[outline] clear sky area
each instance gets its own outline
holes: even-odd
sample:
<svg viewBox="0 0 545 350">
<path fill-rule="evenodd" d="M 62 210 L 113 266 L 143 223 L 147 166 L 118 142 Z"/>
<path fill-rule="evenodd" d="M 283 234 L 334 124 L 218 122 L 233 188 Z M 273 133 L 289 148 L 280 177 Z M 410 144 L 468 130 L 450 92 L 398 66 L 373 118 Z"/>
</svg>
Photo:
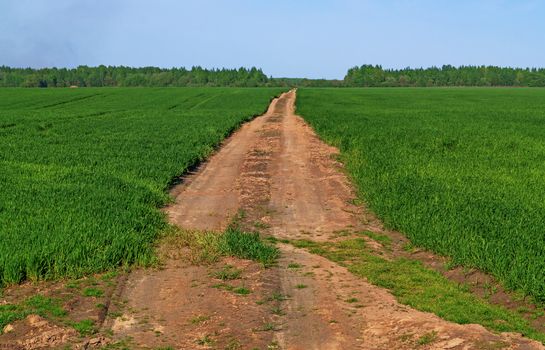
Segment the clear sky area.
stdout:
<svg viewBox="0 0 545 350">
<path fill-rule="evenodd" d="M 0 64 L 16 67 L 74 67 L 80 65 L 110 65 L 175 67 L 200 65 L 206 68 L 252 66 L 261 67 L 266 74 L 277 77 L 342 78 L 349 67 L 364 64 L 380 64 L 385 68 L 422 67 L 448 65 L 490 65 L 528 67 L 545 67 L 545 0 L 451 0 L 375 0 L 371 1 L 339 0 L 99 0 L 0 0 Z"/>
</svg>

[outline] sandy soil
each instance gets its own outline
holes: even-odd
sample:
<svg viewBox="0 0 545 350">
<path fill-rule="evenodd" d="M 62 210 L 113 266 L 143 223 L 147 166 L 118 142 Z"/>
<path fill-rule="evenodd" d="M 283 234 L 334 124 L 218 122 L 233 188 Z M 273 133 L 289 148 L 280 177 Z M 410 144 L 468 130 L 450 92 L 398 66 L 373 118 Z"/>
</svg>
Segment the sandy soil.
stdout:
<svg viewBox="0 0 545 350">
<path fill-rule="evenodd" d="M 344 268 L 323 258 L 280 243 L 281 257 L 277 267 L 265 269 L 255 263 L 236 259 L 227 259 L 211 266 L 190 266 L 182 261 L 172 260 L 161 270 L 134 272 L 118 294 L 119 314 L 107 320 L 104 327 L 111 327 L 117 340 L 131 337 L 134 345 L 142 347 L 171 346 L 177 349 L 217 348 L 222 349 L 411 349 L 485 349 L 489 348 L 544 349 L 541 345 L 515 334 L 494 334 L 477 325 L 459 325 L 447 322 L 432 314 L 421 312 L 399 304 L 391 294 L 352 275 Z M 337 151 L 320 141 L 309 126 L 294 113 L 295 91 L 290 91 L 274 101 L 265 115 L 255 118 L 230 137 L 216 154 L 183 184 L 173 190 L 177 203 L 167 209 L 169 219 L 185 229 L 222 230 L 239 208 L 245 211 L 244 225 L 279 238 L 302 238 L 320 241 L 336 239 L 341 231 L 372 227 L 376 223 L 362 222 L 361 215 L 363 209 L 353 204 L 354 192 L 335 157 Z M 225 288 L 210 273 L 222 268 L 226 263 L 242 270 L 242 279 L 229 283 L 249 289 L 249 295 L 240 295 Z M 428 344 L 417 344 L 424 335 L 434 335 Z M 358 302 L 347 302 L 354 297 Z"/>
<path fill-rule="evenodd" d="M 181 227 L 188 228 L 214 230 L 224 229 L 227 222 L 236 212 L 240 206 L 239 193 L 235 184 L 240 175 L 240 170 L 246 155 L 258 137 L 258 133 L 262 128 L 266 118 L 262 116 L 254 119 L 251 123 L 246 123 L 225 142 L 220 151 L 213 155 L 208 162 L 204 163 L 195 174 L 185 178 L 183 184 L 174 188 L 172 194 L 176 199 L 175 204 L 166 209 L 170 220 Z M 277 100 L 275 99 L 270 105 L 266 115 L 270 114 L 274 110 Z"/>
</svg>

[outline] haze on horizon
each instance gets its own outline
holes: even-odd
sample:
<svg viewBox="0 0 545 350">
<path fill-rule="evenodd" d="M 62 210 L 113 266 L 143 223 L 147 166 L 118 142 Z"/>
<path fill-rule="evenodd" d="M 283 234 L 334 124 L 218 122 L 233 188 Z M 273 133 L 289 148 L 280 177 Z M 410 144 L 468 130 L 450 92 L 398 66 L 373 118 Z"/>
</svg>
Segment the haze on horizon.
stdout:
<svg viewBox="0 0 545 350">
<path fill-rule="evenodd" d="M 545 1 L 533 0 L 463 0 L 457 1 L 435 0 L 368 0 L 302 0 L 296 1 L 280 0 L 273 2 L 242 0 L 223 1 L 219 0 L 155 0 L 3 0 L 0 4 L 0 65 L 19 67 L 65 67 L 107 65 L 177 67 L 260 67 L 266 74 L 278 77 L 343 78 L 348 68 L 363 64 L 380 64 L 387 68 L 440 66 L 444 64 L 461 65 L 489 65 L 527 67 L 545 67 L 545 20 Z"/>
</svg>

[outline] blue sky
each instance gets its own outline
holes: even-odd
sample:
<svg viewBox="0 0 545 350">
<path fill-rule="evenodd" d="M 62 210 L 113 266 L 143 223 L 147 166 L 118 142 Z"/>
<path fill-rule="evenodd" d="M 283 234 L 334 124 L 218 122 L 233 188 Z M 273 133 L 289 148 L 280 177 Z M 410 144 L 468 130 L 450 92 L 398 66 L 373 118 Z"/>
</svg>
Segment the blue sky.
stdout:
<svg viewBox="0 0 545 350">
<path fill-rule="evenodd" d="M 348 68 L 366 63 L 379 64 L 389 68 L 416 67 L 449 64 L 458 65 L 545 66 L 545 1 L 535 0 L 412 0 L 252 0 L 0 0 L 0 65 L 23 67 L 73 67 L 78 65 L 181 66 L 227 67 L 252 66 L 262 67 L 265 73 L 277 77 L 342 78 Z"/>
</svg>

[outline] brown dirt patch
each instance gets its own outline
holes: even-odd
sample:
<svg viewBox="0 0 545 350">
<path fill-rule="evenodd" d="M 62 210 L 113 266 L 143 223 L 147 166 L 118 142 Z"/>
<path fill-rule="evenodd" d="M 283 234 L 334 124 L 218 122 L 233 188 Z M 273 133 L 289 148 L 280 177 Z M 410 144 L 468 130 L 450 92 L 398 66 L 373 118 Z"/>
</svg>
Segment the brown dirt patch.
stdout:
<svg viewBox="0 0 545 350">
<path fill-rule="evenodd" d="M 0 343 L 0 349 L 11 349 L 15 350 L 22 349 L 50 349 L 65 344 L 77 336 L 77 332 L 73 329 L 56 325 L 48 321 L 37 315 L 29 315 L 23 320 L 15 323 L 9 327 L 10 331 L 1 336 Z"/>
<path fill-rule="evenodd" d="M 100 328 L 107 314 L 113 294 L 118 284 L 126 278 L 126 274 L 120 273 L 110 273 L 91 276 L 77 280 L 50 282 L 28 282 L 24 284 L 7 288 L 3 292 L 0 304 L 19 304 L 31 297 L 38 295 L 58 301 L 62 309 L 66 311 L 66 316 L 43 318 L 37 315 L 30 315 L 23 319 L 14 322 L 8 325 L 12 330 L 4 334 L 0 333 L 0 349 L 42 349 L 63 348 L 68 344 L 81 347 L 87 342 L 87 348 L 93 348 L 106 344 L 102 339 L 93 344 L 89 345 L 87 340 L 96 338 L 97 334 L 82 338 L 71 325 L 86 320 L 91 321 L 96 329 Z M 92 289 L 102 294 L 98 296 L 85 296 L 86 289 Z"/>
<path fill-rule="evenodd" d="M 268 286 L 275 277 L 270 270 L 265 270 L 256 263 L 235 259 L 225 259 L 217 263 L 207 266 L 189 265 L 182 261 L 171 260 L 162 269 L 153 271 L 141 270 L 132 273 L 128 282 L 119 298 L 114 299 L 115 305 L 105 326 L 113 331 L 115 339 L 120 340 L 130 337 L 133 348 L 172 346 L 177 349 L 193 349 L 241 344 L 261 348 L 266 347 L 272 340 L 272 331 L 258 329 L 269 322 L 270 314 L 266 305 L 257 302 L 266 297 Z M 213 277 L 213 273 L 222 270 L 227 264 L 240 271 L 240 278 L 232 280 L 223 280 Z M 243 294 L 236 288 L 244 288 Z"/>
</svg>

